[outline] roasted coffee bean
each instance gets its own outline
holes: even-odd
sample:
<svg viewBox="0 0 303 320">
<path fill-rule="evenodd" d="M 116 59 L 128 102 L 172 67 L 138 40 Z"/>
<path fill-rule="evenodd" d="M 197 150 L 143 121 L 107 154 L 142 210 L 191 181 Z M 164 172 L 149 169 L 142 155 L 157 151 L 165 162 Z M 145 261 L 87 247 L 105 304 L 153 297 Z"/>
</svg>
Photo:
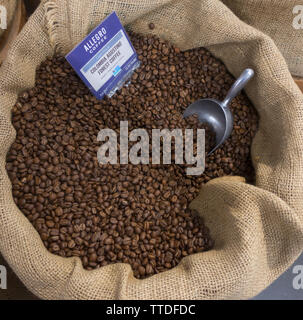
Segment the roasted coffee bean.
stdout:
<svg viewBox="0 0 303 320">
<path fill-rule="evenodd" d="M 118 133 L 121 119 L 129 121 L 129 130 L 144 128 L 151 134 L 151 129 L 206 128 L 206 149 L 210 150 L 215 138 L 209 128 L 198 123 L 195 117 L 183 121 L 182 113 L 189 104 L 200 98 L 223 99 L 234 80 L 223 64 L 202 47 L 185 52 L 154 36 L 130 35 L 141 62 L 140 68 L 134 72 L 130 84 L 120 90 L 110 99 L 106 97 L 100 101 L 93 97 L 63 57 L 57 56 L 47 59 L 37 70 L 35 87 L 20 95 L 12 113 L 12 121 L 17 133 L 16 140 L 13 144 L 7 157 L 7 170 L 12 183 L 14 200 L 39 233 L 43 242 L 50 252 L 64 257 L 79 256 L 85 268 L 89 270 L 112 263 L 127 263 L 131 265 L 137 278 L 142 278 L 161 272 L 178 265 L 183 257 L 211 249 L 213 245 L 209 232 L 199 215 L 188 210 L 189 203 L 197 196 L 202 185 L 214 178 L 229 175 L 242 175 L 253 183 L 254 173 L 250 158 L 250 147 L 257 128 L 257 115 L 250 102 L 243 93 L 233 100 L 231 107 L 235 122 L 233 133 L 226 143 L 206 159 L 206 170 L 202 176 L 186 176 L 186 165 L 119 165 L 100 165 L 97 160 L 97 151 L 100 146 L 96 136 L 101 129 L 110 128 Z"/>
<path fill-rule="evenodd" d="M 149 23 L 149 29 L 151 30 L 155 29 L 155 24 L 153 23 Z"/>
</svg>

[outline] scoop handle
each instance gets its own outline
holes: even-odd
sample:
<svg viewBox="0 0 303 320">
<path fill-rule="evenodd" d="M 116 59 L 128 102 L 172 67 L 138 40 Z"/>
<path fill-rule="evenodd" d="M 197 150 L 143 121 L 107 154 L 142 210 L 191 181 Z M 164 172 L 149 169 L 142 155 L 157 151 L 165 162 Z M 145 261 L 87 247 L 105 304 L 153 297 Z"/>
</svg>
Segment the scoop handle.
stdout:
<svg viewBox="0 0 303 320">
<path fill-rule="evenodd" d="M 225 99 L 222 103 L 223 107 L 228 107 L 228 106 L 233 99 L 237 96 L 246 85 L 249 81 L 254 75 L 254 70 L 248 68 L 244 70 L 240 76 L 235 82 L 229 91 Z"/>
</svg>

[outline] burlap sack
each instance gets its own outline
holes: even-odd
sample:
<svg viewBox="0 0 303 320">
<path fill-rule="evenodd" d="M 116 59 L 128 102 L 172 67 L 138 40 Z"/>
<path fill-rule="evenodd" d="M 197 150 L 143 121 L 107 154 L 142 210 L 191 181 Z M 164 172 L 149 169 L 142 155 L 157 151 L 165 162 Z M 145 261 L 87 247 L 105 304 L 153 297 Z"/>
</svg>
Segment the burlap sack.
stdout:
<svg viewBox="0 0 303 320">
<path fill-rule="evenodd" d="M 303 0 L 222 0 L 240 19 L 252 26 L 260 30 L 268 35 L 273 39 L 286 60 L 292 74 L 298 76 L 303 77 Z M 293 9 L 298 6 L 301 6 L 301 10 L 295 10 Z"/>
<path fill-rule="evenodd" d="M 284 60 L 271 39 L 255 29 L 242 22 L 219 0 L 204 0 L 112 1 L 98 1 L 59 0 L 55 1 L 44 1 L 29 21 L 16 41 L 0 73 L 0 251 L 16 273 L 29 289 L 41 298 L 54 299 L 242 299 L 254 296 L 276 279 L 299 256 L 303 246 L 303 96 L 293 81 Z M 200 196 L 191 205 L 202 214 L 216 243 L 212 251 L 185 257 L 179 266 L 167 272 L 142 280 L 135 279 L 129 264 L 110 265 L 94 271 L 85 271 L 78 258 L 63 258 L 50 254 L 43 245 L 38 234 L 13 202 L 10 182 L 5 170 L 5 156 L 15 137 L 15 131 L 10 121 L 11 110 L 19 92 L 34 85 L 36 67 L 56 50 L 66 53 L 108 14 L 115 9 L 125 25 L 129 24 L 133 30 L 144 33 L 149 32 L 148 24 L 154 21 L 156 34 L 171 41 L 182 49 L 205 46 L 224 62 L 232 74 L 238 76 L 245 67 L 253 67 L 256 72 L 255 78 L 247 87 L 247 93 L 260 114 L 260 126 L 252 148 L 252 155 L 257 177 L 256 186 L 246 184 L 240 178 L 226 178 L 212 181 L 202 188 Z"/>
<path fill-rule="evenodd" d="M 0 0 L 0 6 L 4 6 L 6 8 L 7 16 L 7 29 L 4 29 L 0 28 L 0 39 L 2 36 L 5 32 L 10 26 L 14 16 L 17 5 L 17 0 Z"/>
</svg>

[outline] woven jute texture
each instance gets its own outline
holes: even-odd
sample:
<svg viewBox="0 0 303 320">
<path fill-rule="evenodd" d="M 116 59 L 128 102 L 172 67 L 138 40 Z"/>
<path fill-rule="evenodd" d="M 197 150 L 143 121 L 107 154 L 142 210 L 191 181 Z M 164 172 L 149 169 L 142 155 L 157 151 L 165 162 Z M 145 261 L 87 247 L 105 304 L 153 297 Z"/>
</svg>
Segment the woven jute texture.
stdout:
<svg viewBox="0 0 303 320">
<path fill-rule="evenodd" d="M 243 299 L 254 296 L 267 286 L 292 264 L 303 249 L 303 96 L 293 81 L 285 61 L 272 40 L 266 35 L 242 22 L 219 0 L 98 1 L 59 0 L 55 1 L 44 1 L 28 22 L 11 49 L 9 56 L 0 72 L 0 250 L 6 260 L 18 276 L 33 293 L 42 298 L 49 299 Z M 34 86 L 36 68 L 45 58 L 54 54 L 55 50 L 65 54 L 70 50 L 109 13 L 115 10 L 123 22 L 136 32 L 147 33 L 149 23 L 154 22 L 156 26 L 153 33 L 172 42 L 183 50 L 203 45 L 224 62 L 231 73 L 236 77 L 247 67 L 252 67 L 257 74 L 247 87 L 246 92 L 260 115 L 259 129 L 253 143 L 252 152 L 253 163 L 256 170 L 256 186 L 246 184 L 240 177 L 213 180 L 202 188 L 199 197 L 191 204 L 204 218 L 215 241 L 214 250 L 184 258 L 178 267 L 144 280 L 135 280 L 130 266 L 126 264 L 110 265 L 94 271 L 84 271 L 79 258 L 63 258 L 50 254 L 43 245 L 37 232 L 13 202 L 11 187 L 5 168 L 5 157 L 15 137 L 15 131 L 10 121 L 12 108 L 19 92 Z"/>
<path fill-rule="evenodd" d="M 241 20 L 267 34 L 273 39 L 286 60 L 292 74 L 303 77 L 303 0 L 222 0 Z"/>
<path fill-rule="evenodd" d="M 7 21 L 7 28 L 9 28 L 13 19 L 17 5 L 17 0 L 0 0 L 0 6 L 4 6 L 6 10 L 7 16 L 6 15 Z M 6 30 L 1 28 L 0 29 L 0 37 L 3 35 Z M 2 10 L 1 13 L 3 13 Z"/>
</svg>

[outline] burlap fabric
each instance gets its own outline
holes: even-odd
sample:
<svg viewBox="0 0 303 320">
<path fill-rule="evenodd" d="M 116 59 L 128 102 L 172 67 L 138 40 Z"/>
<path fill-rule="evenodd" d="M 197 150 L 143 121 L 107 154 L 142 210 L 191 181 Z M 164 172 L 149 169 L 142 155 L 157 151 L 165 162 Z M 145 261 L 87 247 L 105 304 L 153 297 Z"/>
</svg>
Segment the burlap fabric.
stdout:
<svg viewBox="0 0 303 320">
<path fill-rule="evenodd" d="M 9 28 L 13 19 L 17 5 L 17 0 L 0 0 L 0 6 L 4 6 L 6 8 L 7 14 L 7 28 Z M 4 34 L 6 30 L 1 28 L 0 29 L 0 37 Z"/>
<path fill-rule="evenodd" d="M 303 11 L 292 10 L 297 6 L 301 6 L 303 9 L 303 0 L 222 0 L 240 19 L 252 26 L 260 30 L 268 35 L 273 39 L 286 60 L 290 70 L 293 75 L 299 76 L 303 77 Z"/>
<path fill-rule="evenodd" d="M 6 260 L 28 288 L 39 297 L 47 299 L 240 299 L 252 297 L 266 287 L 293 263 L 303 248 L 303 96 L 292 80 L 285 61 L 272 40 L 260 32 L 242 22 L 219 0 L 198 0 L 118 1 L 94 0 L 88 1 L 60 0 L 54 1 L 44 1 L 26 25 L 13 47 L 0 73 L 0 250 Z M 252 157 L 256 172 L 256 186 L 249 185 L 239 178 L 225 178 L 212 181 L 202 188 L 200 196 L 191 205 L 203 215 L 215 241 L 215 248 L 211 251 L 186 257 L 179 266 L 167 272 L 142 280 L 135 279 L 129 264 L 110 265 L 94 271 L 85 271 L 78 258 L 63 258 L 50 254 L 43 245 L 38 234 L 13 202 L 10 182 L 5 170 L 5 157 L 15 137 L 15 131 L 10 121 L 10 114 L 18 93 L 34 85 L 36 67 L 56 50 L 66 53 L 108 14 L 113 10 L 135 31 L 143 33 L 150 32 L 147 25 L 153 21 L 156 25 L 154 33 L 173 42 L 183 50 L 205 45 L 218 57 L 222 59 L 232 74 L 238 76 L 245 67 L 253 67 L 256 72 L 255 78 L 247 87 L 247 94 L 260 114 L 260 126 L 252 148 Z"/>
</svg>

